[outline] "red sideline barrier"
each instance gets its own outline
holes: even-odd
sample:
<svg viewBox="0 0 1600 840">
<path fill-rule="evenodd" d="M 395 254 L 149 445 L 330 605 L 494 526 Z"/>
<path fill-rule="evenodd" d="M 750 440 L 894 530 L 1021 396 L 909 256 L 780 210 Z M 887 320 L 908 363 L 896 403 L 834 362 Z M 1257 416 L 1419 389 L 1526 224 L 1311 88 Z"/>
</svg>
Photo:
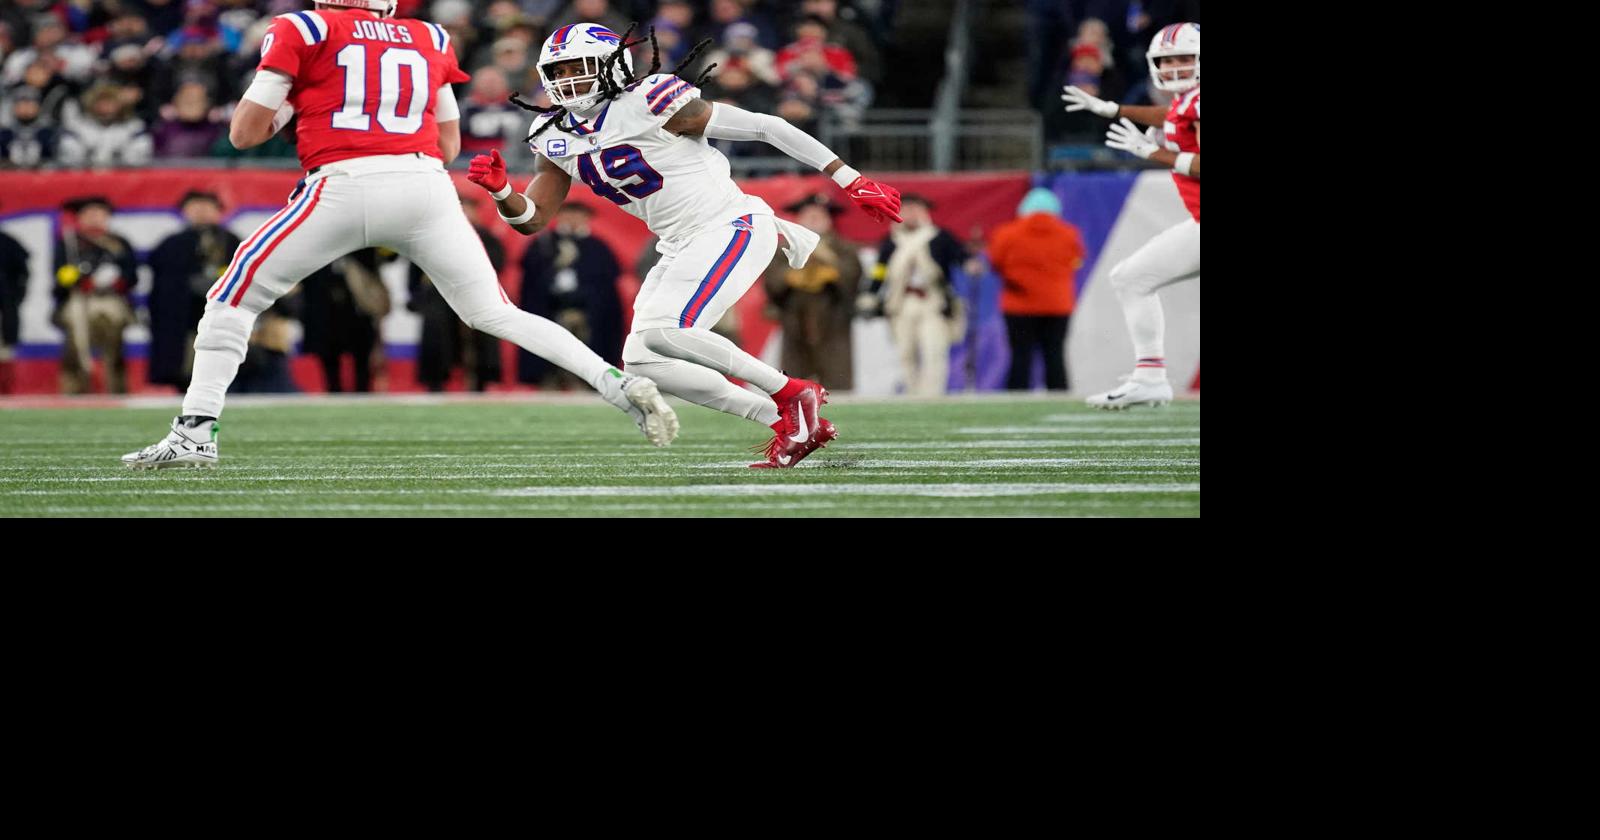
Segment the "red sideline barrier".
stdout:
<svg viewBox="0 0 1600 840">
<path fill-rule="evenodd" d="M 219 195 L 226 208 L 281 206 L 301 175 L 294 171 L 194 169 L 81 172 L 0 172 L 0 216 L 42 211 L 57 211 L 67 199 L 92 194 L 104 195 L 117 205 L 144 207 L 173 206 L 190 189 L 207 189 Z M 986 236 L 995 226 L 1014 217 L 1016 207 L 1031 184 L 1027 173 L 905 174 L 872 172 L 868 174 L 907 193 L 918 193 L 935 202 L 934 219 L 964 241 L 976 226 Z M 888 230 L 857 209 L 829 179 L 819 174 L 740 181 L 741 189 L 764 200 L 786 218 L 784 206 L 821 191 L 846 210 L 835 221 L 840 234 L 858 243 L 875 247 Z M 569 199 L 595 209 L 593 232 L 614 249 L 625 272 L 619 284 L 627 317 L 640 282 L 631 270 L 650 235 L 643 223 L 578 184 Z M 514 301 L 520 299 L 520 258 L 529 241 L 502 223 L 481 189 L 453 171 L 459 192 L 483 198 L 478 222 L 500 236 L 509 258 L 500 279 Z M 766 298 L 759 282 L 735 307 L 741 323 L 741 340 L 746 349 L 759 355 L 775 325 L 761 315 Z M 55 361 L 18 362 L 17 393 L 53 392 Z M 391 362 L 388 390 L 416 390 L 413 364 Z M 296 380 L 309 390 L 321 390 L 321 373 L 307 368 L 310 376 L 303 378 L 296 364 Z M 507 343 L 505 382 L 515 379 L 514 348 Z M 130 368 L 130 387 L 143 387 L 142 364 L 135 379 Z M 517 185 L 526 184 L 527 173 L 512 178 Z"/>
</svg>

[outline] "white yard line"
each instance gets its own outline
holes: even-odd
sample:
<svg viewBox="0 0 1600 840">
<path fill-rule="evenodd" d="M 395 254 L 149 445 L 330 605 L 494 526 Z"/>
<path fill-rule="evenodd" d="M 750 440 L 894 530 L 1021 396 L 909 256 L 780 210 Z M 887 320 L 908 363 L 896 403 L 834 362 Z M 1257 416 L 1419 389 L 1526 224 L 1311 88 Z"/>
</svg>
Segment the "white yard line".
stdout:
<svg viewBox="0 0 1600 840">
<path fill-rule="evenodd" d="M 483 515 L 514 515 L 547 514 L 573 515 L 658 513 L 670 516 L 684 515 L 682 504 L 644 504 L 602 500 L 567 503 L 555 500 L 527 500 L 519 504 L 509 499 L 504 506 L 487 506 L 482 502 L 468 505 L 350 504 L 291 507 L 266 507 L 258 505 L 207 505 L 208 513 L 228 512 L 269 516 L 308 515 L 330 512 L 462 512 Z M 1129 502 L 1102 498 L 1080 498 L 1069 501 L 1012 499 L 1001 502 L 972 498 L 951 499 L 935 509 L 938 516 L 1058 516 L 1101 515 L 1094 511 L 1127 512 Z M 793 499 L 789 504 L 794 510 L 852 512 L 871 511 L 874 516 L 926 516 L 929 512 L 884 506 L 880 509 L 860 500 Z M 35 508 L 26 512 L 30 515 L 110 515 L 148 513 L 188 516 L 187 511 L 176 514 L 171 506 L 72 505 Z M 694 512 L 698 514 L 771 514 L 770 502 L 727 500 Z M 1136 502 L 1139 511 L 1154 510 L 1195 511 L 1195 501 L 1149 499 Z M 928 504 L 939 505 L 941 501 L 931 500 Z"/>
<path fill-rule="evenodd" d="M 1194 433 L 1199 431 L 1191 426 L 1141 426 L 1133 428 L 1095 428 L 1043 426 L 982 426 L 957 428 L 955 434 L 974 435 L 1003 434 L 1033 434 L 1062 435 L 1089 434 L 1151 434 Z"/>
<path fill-rule="evenodd" d="M 1135 466 L 1170 467 L 1199 467 L 1201 462 L 1197 459 L 1148 458 L 1012 458 L 969 460 L 902 460 L 867 458 L 845 460 L 846 452 L 827 456 L 820 461 L 815 457 L 805 463 L 805 467 L 816 465 L 832 469 L 900 469 L 911 468 L 968 469 L 984 469 L 998 467 L 1112 467 Z M 708 470 L 742 468 L 748 466 L 744 463 L 726 462 L 724 463 L 687 465 L 692 470 Z"/>
<path fill-rule="evenodd" d="M 624 486 L 536 487 L 493 491 L 490 495 L 528 497 L 605 497 L 610 496 L 651 497 L 706 496 L 762 496 L 781 499 L 793 496 L 816 495 L 969 497 L 998 496 L 1023 496 L 1053 494 L 1194 493 L 1201 489 L 1198 483 L 1130 484 L 1044 483 L 1013 484 L 959 483 L 931 484 L 859 484 L 808 483 L 780 486 L 747 484 L 628 487 Z"/>
<path fill-rule="evenodd" d="M 858 442 L 846 444 L 836 444 L 839 454 L 858 449 L 869 450 L 893 449 L 900 450 L 1032 449 L 1109 448 L 1151 446 L 1200 446 L 1200 438 L 1164 438 L 1159 439 L 1109 440 L 1085 440 L 1001 439 L 955 442 L 906 441 L 902 442 Z"/>
</svg>

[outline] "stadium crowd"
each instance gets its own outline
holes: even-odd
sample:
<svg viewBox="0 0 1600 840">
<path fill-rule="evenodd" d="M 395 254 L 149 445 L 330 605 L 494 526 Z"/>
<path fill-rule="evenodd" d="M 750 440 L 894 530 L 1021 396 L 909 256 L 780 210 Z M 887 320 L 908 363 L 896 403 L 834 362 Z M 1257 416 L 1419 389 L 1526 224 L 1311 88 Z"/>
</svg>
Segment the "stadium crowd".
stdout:
<svg viewBox="0 0 1600 840">
<path fill-rule="evenodd" d="M 229 117 L 254 73 L 262 40 L 273 16 L 309 6 L 301 0 L 8 0 L 0 6 L 0 168 L 62 168 L 140 166 L 158 159 L 178 162 L 199 158 L 294 157 L 292 128 L 263 146 L 241 153 L 226 140 Z M 882 71 L 881 50 L 895 0 L 842 4 L 834 0 L 713 0 L 693 3 L 683 0 L 398 0 L 398 15 L 424 17 L 446 27 L 460 64 L 473 78 L 455 91 L 462 106 L 464 152 L 520 152 L 529 119 L 506 99 L 514 91 L 547 105 L 534 64 L 541 44 L 556 26 L 578 20 L 601 22 L 621 33 L 632 20 L 654 28 L 664 67 L 673 67 L 699 39 L 712 38 L 715 46 L 704 62 L 720 65 L 704 95 L 783 117 L 808 129 L 827 111 L 849 121 L 871 105 Z M 634 57 L 648 66 L 651 48 L 641 45 Z"/>
</svg>

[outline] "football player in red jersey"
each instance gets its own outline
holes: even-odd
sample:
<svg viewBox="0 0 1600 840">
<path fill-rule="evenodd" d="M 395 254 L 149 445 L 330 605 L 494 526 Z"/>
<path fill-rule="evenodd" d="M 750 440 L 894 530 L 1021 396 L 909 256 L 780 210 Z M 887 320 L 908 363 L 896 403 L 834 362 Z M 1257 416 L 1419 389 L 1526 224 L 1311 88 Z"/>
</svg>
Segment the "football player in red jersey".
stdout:
<svg viewBox="0 0 1600 840">
<path fill-rule="evenodd" d="M 241 149 L 261 144 L 298 116 L 297 151 L 306 173 L 283 208 L 243 242 L 213 288 L 196 336 L 192 383 L 167 438 L 121 459 L 131 467 L 208 466 L 217 463 L 216 430 L 226 391 L 244 358 L 255 317 L 307 275 L 341 255 L 366 247 L 383 246 L 409 258 L 430 276 L 446 300 L 468 325 L 516 344 L 576 374 L 631 417 L 652 443 L 664 447 L 677 435 L 677 419 L 650 379 L 616 370 L 562 327 L 510 303 L 474 229 L 460 210 L 457 191 L 443 167 L 460 149 L 459 111 L 449 84 L 470 80 L 459 67 L 445 28 L 422 20 L 393 18 L 395 0 L 317 0 L 314 10 L 290 12 L 276 17 L 263 41 L 259 69 L 233 116 L 229 137 Z"/>
<path fill-rule="evenodd" d="M 1163 232 L 1111 269 L 1110 279 L 1122 305 L 1136 354 L 1135 370 L 1115 389 L 1088 397 L 1088 404 L 1105 409 L 1120 409 L 1134 404 L 1165 405 L 1174 395 L 1166 376 L 1163 342 L 1164 316 L 1157 290 L 1172 283 L 1200 276 L 1200 26 L 1192 22 L 1166 26 L 1154 38 L 1146 56 L 1151 78 L 1157 88 L 1175 94 L 1171 106 L 1128 106 L 1102 100 L 1068 85 L 1062 97 L 1069 112 L 1084 110 L 1109 119 L 1121 119 L 1108 130 L 1106 145 L 1169 166 L 1180 195 L 1192 217 Z M 1142 135 L 1134 122 L 1153 127 Z"/>
</svg>

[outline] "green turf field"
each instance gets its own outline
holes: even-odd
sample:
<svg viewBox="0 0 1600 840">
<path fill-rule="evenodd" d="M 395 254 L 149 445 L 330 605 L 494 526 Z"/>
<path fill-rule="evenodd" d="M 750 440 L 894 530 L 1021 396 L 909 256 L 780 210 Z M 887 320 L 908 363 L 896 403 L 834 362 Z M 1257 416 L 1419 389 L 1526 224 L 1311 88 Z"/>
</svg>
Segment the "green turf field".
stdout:
<svg viewBox="0 0 1600 840">
<path fill-rule="evenodd" d="M 1199 516 L 1200 402 L 1120 413 L 1096 412 L 1071 399 L 954 399 L 938 402 L 849 402 L 842 397 L 823 411 L 839 428 L 842 437 L 792 470 L 750 470 L 747 448 L 764 443 L 768 435 L 751 423 L 676 401 L 683 433 L 670 449 L 653 449 L 619 412 L 589 398 L 570 401 L 304 400 L 297 403 L 230 401 L 219 439 L 222 465 L 212 470 L 129 471 L 118 456 L 153 442 L 165 433 L 174 408 L 0 409 L 5 449 L 0 454 L 0 516 L 709 516 Z"/>
</svg>

